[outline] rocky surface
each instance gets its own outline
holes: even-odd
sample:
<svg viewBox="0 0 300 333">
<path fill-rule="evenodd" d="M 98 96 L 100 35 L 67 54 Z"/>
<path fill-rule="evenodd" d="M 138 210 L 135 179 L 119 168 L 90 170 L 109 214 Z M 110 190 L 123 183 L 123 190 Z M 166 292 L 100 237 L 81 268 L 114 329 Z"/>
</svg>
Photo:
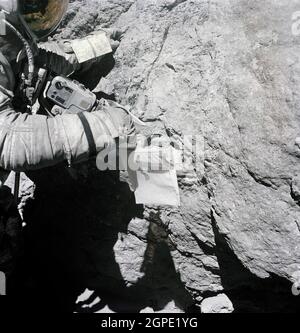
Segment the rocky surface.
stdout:
<svg viewBox="0 0 300 333">
<path fill-rule="evenodd" d="M 232 302 L 229 299 L 225 294 L 219 294 L 218 296 L 207 298 L 201 303 L 201 313 L 211 314 L 214 313 L 214 314 L 219 313 L 232 313 L 234 310 Z"/>
<path fill-rule="evenodd" d="M 115 66 L 95 89 L 110 95 L 114 94 L 119 102 L 130 106 L 135 114 L 152 125 L 151 132 L 170 135 L 175 142 L 185 135 L 204 137 L 204 169 L 199 163 L 192 172 L 182 173 L 179 177 L 182 205 L 179 209 L 134 206 L 128 198 L 127 190 L 118 188 L 108 175 L 100 175 L 95 171 L 89 172 L 80 188 L 68 202 L 73 221 L 72 227 L 59 225 L 59 230 L 54 231 L 56 223 L 49 228 L 59 248 L 60 259 L 66 266 L 66 271 L 75 272 L 82 285 L 96 291 L 101 296 L 102 310 L 108 303 L 110 311 L 142 310 L 161 311 L 171 302 L 172 308 L 187 311 L 194 305 L 200 306 L 203 299 L 225 292 L 232 301 L 236 311 L 295 311 L 300 300 L 291 295 L 291 286 L 295 272 L 300 271 L 300 182 L 299 178 L 300 96 L 298 86 L 300 82 L 299 38 L 292 36 L 291 29 L 293 12 L 300 10 L 300 2 L 287 0 L 276 1 L 216 0 L 80 0 L 72 1 L 64 27 L 55 39 L 82 36 L 100 27 L 117 27 L 125 32 L 115 56 Z M 83 191 L 85 199 L 80 203 L 87 210 L 76 214 Z M 127 305 L 123 307 L 120 300 L 116 301 L 115 294 L 125 299 Z M 124 222 L 124 210 L 128 210 L 130 204 L 130 214 Z M 70 256 L 66 256 L 64 245 L 67 241 Z M 81 219 L 74 229 L 74 215 Z"/>
</svg>

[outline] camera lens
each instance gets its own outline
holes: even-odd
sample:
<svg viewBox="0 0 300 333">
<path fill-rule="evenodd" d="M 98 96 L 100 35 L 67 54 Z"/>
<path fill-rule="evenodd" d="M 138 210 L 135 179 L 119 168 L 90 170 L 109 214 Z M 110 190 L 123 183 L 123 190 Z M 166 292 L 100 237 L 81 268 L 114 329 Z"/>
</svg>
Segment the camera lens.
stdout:
<svg viewBox="0 0 300 333">
<path fill-rule="evenodd" d="M 55 86 L 58 90 L 62 90 L 63 88 L 63 86 L 61 82 L 56 82 Z"/>
</svg>

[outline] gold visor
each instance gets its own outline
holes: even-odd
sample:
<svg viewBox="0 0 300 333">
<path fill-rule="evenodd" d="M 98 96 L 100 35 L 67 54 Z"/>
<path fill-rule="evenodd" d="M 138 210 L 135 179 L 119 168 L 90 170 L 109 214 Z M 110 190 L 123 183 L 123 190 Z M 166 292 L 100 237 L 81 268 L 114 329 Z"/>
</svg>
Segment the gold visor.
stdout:
<svg viewBox="0 0 300 333">
<path fill-rule="evenodd" d="M 69 0 L 19 0 L 19 6 L 20 14 L 31 31 L 40 39 L 44 38 L 54 32 L 61 22 L 68 8 Z"/>
</svg>

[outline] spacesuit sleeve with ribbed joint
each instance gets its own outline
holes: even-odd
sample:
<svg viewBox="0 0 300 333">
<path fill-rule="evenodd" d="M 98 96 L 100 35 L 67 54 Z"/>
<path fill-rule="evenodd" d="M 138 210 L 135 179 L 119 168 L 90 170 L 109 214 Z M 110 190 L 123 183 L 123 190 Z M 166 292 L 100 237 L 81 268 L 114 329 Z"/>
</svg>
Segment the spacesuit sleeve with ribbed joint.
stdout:
<svg viewBox="0 0 300 333">
<path fill-rule="evenodd" d="M 8 75 L 11 70 L 6 63 L 0 62 L 0 167 L 7 170 L 22 171 L 39 169 L 57 164 L 63 161 L 67 161 L 75 163 L 89 159 L 89 144 L 82 123 L 77 115 L 72 114 L 60 115 L 54 118 L 41 115 L 31 115 L 19 113 L 12 108 L 13 90 Z M 119 136 L 117 126 L 104 108 L 103 110 L 84 114 L 90 126 L 96 146 L 97 152 L 110 145 L 114 145 L 114 139 Z"/>
</svg>

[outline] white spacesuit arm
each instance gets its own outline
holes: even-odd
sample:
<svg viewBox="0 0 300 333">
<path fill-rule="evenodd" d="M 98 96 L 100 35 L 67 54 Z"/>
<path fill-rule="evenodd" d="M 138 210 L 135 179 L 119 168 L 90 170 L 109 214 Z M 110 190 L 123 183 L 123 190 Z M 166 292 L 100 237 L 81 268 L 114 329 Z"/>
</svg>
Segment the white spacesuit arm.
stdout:
<svg viewBox="0 0 300 333">
<path fill-rule="evenodd" d="M 41 115 L 30 115 L 17 112 L 12 106 L 13 94 L 11 69 L 8 63 L 0 61 L 0 167 L 6 170 L 23 171 L 39 169 L 57 164 L 63 161 L 68 161 L 75 163 L 86 160 L 90 157 L 90 144 L 85 129 L 81 120 L 78 116 L 73 114 L 65 115 L 60 115 L 54 118 Z M 115 142 L 115 138 L 119 136 L 119 128 L 122 124 L 122 118 L 118 116 L 115 120 L 109 113 L 109 109 L 104 109 L 91 113 L 84 114 L 85 118 L 94 141 L 93 145 L 96 153 L 100 151 L 105 147 L 112 145 L 113 146 Z M 113 110 L 116 116 L 123 113 Z"/>
<path fill-rule="evenodd" d="M 90 144 L 84 127 L 81 120 L 76 114 L 60 115 L 53 118 L 41 115 L 31 115 L 19 113 L 14 110 L 11 104 L 10 99 L 0 86 L 0 167 L 6 170 L 23 171 L 39 169 L 46 167 L 52 166 L 64 161 L 68 161 L 72 163 L 77 163 L 90 159 Z M 91 131 L 95 147 L 95 153 L 99 152 L 103 149 L 115 144 L 115 139 L 120 134 L 108 113 L 103 110 L 84 114 Z"/>
</svg>

